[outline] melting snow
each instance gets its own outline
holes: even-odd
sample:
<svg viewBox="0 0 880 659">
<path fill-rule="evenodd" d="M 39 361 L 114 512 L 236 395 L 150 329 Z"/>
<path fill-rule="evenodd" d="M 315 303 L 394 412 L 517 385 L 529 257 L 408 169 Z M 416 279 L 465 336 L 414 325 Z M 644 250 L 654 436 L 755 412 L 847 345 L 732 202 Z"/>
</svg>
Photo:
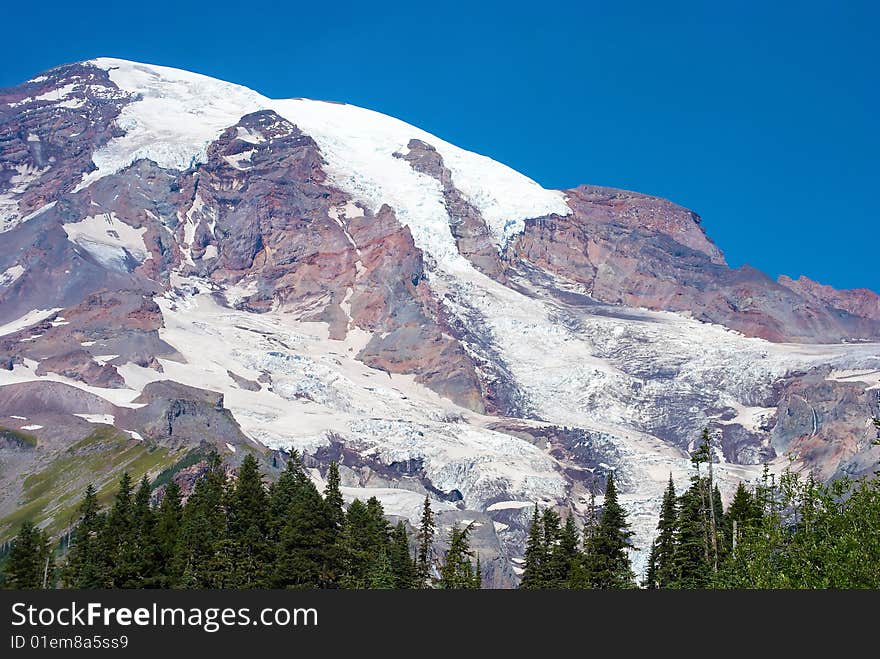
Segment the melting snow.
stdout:
<svg viewBox="0 0 880 659">
<path fill-rule="evenodd" d="M 115 423 L 115 419 L 114 415 L 106 414 L 97 414 L 79 413 L 73 415 L 84 419 L 90 423 L 112 425 Z"/>
<path fill-rule="evenodd" d="M 25 271 L 25 268 L 18 264 L 12 266 L 0 274 L 0 287 L 8 287 L 17 280 L 18 280 Z"/>
<path fill-rule="evenodd" d="M 132 259 L 140 263 L 152 257 L 145 244 L 143 237 L 147 228 L 136 229 L 122 221 L 113 213 L 97 216 L 90 216 L 77 223 L 61 225 L 69 238 L 68 239 L 87 251 L 105 267 L 122 272 L 128 272 L 128 263 Z"/>
<path fill-rule="evenodd" d="M 36 309 L 30 311 L 23 316 L 15 320 L 0 326 L 0 336 L 11 334 L 19 331 L 30 326 L 41 322 L 61 310 L 61 308 L 52 308 L 54 309 L 42 310 Z"/>
<path fill-rule="evenodd" d="M 21 426 L 22 431 L 23 430 L 38 430 L 43 428 L 44 426 L 40 425 L 32 424 L 34 425 L 29 425 Z"/>
</svg>

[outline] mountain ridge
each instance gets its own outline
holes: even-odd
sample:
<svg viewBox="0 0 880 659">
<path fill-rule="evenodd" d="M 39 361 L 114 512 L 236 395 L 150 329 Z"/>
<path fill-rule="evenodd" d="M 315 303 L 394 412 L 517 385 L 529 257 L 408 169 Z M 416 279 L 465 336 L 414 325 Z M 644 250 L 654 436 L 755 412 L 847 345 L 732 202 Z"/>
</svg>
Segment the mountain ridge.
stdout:
<svg viewBox="0 0 880 659">
<path fill-rule="evenodd" d="M 816 470 L 822 476 L 867 473 L 880 459 L 870 418 L 878 413 L 880 317 L 870 293 L 837 291 L 799 280 L 774 280 L 749 267 L 730 269 L 695 213 L 655 196 L 587 185 L 564 191 L 546 190 L 522 174 L 385 115 L 343 104 L 291 99 L 276 101 L 236 85 L 162 67 L 102 59 L 55 68 L 0 94 L 0 235 L 8 248 L 0 257 L 0 406 L 0 426 L 36 426 L 37 447 L 0 447 L 7 462 L 0 519 L 24 496 L 15 479 L 56 463 L 67 443 L 85 440 L 90 423 L 70 412 L 79 404 L 129 438 L 167 452 L 213 448 L 234 464 L 248 450 L 271 462 L 273 451 L 295 448 L 306 453 L 318 479 L 330 458 L 343 456 L 344 486 L 364 492 L 397 488 L 442 501 L 497 526 L 485 535 L 496 558 L 487 570 L 508 585 L 515 575 L 532 501 L 582 515 L 590 495 L 614 469 L 641 545 L 645 547 L 668 475 L 687 478 L 687 453 L 705 425 L 715 434 L 719 476 L 726 494 L 739 479 L 756 477 L 762 463 Z M 32 401 L 39 386 L 50 386 L 60 405 L 48 412 Z M 68 434 L 49 428 L 71 416 Z M 197 437 L 199 424 L 211 423 L 209 437 Z"/>
</svg>

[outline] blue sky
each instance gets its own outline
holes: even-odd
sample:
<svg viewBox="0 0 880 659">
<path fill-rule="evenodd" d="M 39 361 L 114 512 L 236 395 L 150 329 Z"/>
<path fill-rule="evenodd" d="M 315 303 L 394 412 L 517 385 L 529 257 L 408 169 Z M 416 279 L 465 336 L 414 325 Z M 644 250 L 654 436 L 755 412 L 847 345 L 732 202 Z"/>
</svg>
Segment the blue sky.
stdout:
<svg viewBox="0 0 880 659">
<path fill-rule="evenodd" d="M 880 292 L 876 233 L 880 184 L 880 134 L 876 122 L 880 101 L 879 4 L 864 2 L 578 2 L 271 2 L 197 2 L 154 0 L 138 3 L 7 3 L 0 12 L 8 26 L 0 43 L 0 86 L 12 85 L 56 64 L 106 55 L 180 67 L 240 83 L 275 97 L 300 96 L 350 102 L 394 115 L 458 144 L 511 165 L 548 187 L 564 188 L 583 183 L 609 185 L 662 196 L 695 210 L 732 265 L 750 264 L 771 274 L 805 275 L 839 287 L 866 286 Z"/>
</svg>

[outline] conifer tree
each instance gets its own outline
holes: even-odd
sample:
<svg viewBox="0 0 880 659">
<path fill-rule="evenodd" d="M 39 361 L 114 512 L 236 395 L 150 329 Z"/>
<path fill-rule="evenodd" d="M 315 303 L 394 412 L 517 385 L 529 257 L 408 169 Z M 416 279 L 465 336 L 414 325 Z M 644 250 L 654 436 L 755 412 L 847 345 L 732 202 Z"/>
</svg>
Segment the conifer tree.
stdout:
<svg viewBox="0 0 880 659">
<path fill-rule="evenodd" d="M 232 562 L 229 545 L 226 541 L 225 472 L 219 457 L 215 453 L 210 459 L 207 473 L 198 480 L 183 510 L 179 540 L 175 559 L 177 572 L 180 576 L 178 585 L 183 588 L 222 588 L 232 586 Z"/>
<path fill-rule="evenodd" d="M 231 545 L 235 574 L 233 578 L 237 588 L 264 588 L 269 586 L 270 571 L 274 555 L 268 540 L 268 513 L 269 501 L 258 464 L 253 455 L 247 454 L 243 460 L 239 469 L 234 489 L 230 492 L 228 504 L 228 534 Z"/>
<path fill-rule="evenodd" d="M 62 578 L 65 585 L 71 588 L 94 589 L 104 587 L 108 565 L 103 555 L 99 537 L 101 528 L 104 522 L 104 515 L 99 511 L 95 487 L 89 483 L 79 509 L 79 519 L 75 528 L 68 553 L 67 563 L 62 572 Z"/>
<path fill-rule="evenodd" d="M 135 524 L 132 482 L 129 473 L 125 472 L 120 479 L 117 493 L 102 529 L 99 543 L 108 565 L 107 586 L 114 588 L 126 588 L 137 587 L 140 583 L 140 558 L 138 552 L 137 536 Z"/>
<path fill-rule="evenodd" d="M 136 567 L 136 574 L 130 585 L 123 587 L 152 588 L 158 587 L 161 583 L 161 577 L 159 572 L 161 559 L 156 530 L 156 516 L 151 504 L 151 486 L 145 474 L 135 494 L 133 504 L 134 540 L 136 551 L 135 563 Z"/>
<path fill-rule="evenodd" d="M 708 531 L 707 519 L 703 501 L 705 484 L 701 478 L 694 476 L 689 489 L 679 497 L 674 560 L 675 566 L 675 579 L 673 588 L 705 588 L 709 581 L 711 570 L 707 548 Z"/>
<path fill-rule="evenodd" d="M 431 561 L 433 542 L 436 531 L 436 526 L 428 495 L 426 495 L 423 507 L 423 511 L 417 536 L 418 548 L 416 559 L 416 580 L 419 588 L 429 588 L 431 577 Z"/>
<path fill-rule="evenodd" d="M 22 523 L 18 534 L 12 544 L 5 566 L 5 587 L 11 589 L 40 589 L 48 586 L 48 580 L 53 568 L 49 541 L 45 533 L 27 520 Z"/>
<path fill-rule="evenodd" d="M 547 587 L 554 588 L 572 588 L 572 573 L 581 557 L 579 546 L 579 536 L 573 515 L 569 514 L 566 519 L 565 523 L 559 532 L 556 544 L 550 549 L 548 558 L 549 566 L 549 574 Z"/>
<path fill-rule="evenodd" d="M 392 538 L 389 553 L 391 571 L 394 577 L 394 589 L 410 589 L 417 586 L 415 565 L 410 557 L 408 536 L 404 522 L 399 522 L 392 533 Z"/>
<path fill-rule="evenodd" d="M 631 541 L 632 533 L 628 524 L 626 512 L 619 503 L 613 473 L 610 473 L 607 480 L 602 513 L 595 535 L 591 540 L 591 547 L 595 563 L 593 567 L 594 587 L 602 589 L 634 588 L 634 578 L 627 550 L 633 548 Z"/>
<path fill-rule="evenodd" d="M 523 589 L 541 589 L 547 586 L 544 577 L 546 548 L 543 541 L 545 537 L 542 526 L 542 520 L 536 503 L 534 507 L 531 523 L 529 527 L 526 547 L 524 556 L 523 571 L 519 587 Z"/>
<path fill-rule="evenodd" d="M 445 589 L 475 589 L 474 568 L 470 560 L 472 553 L 469 546 L 468 536 L 473 527 L 473 523 L 468 524 L 463 530 L 456 522 L 450 531 L 449 547 L 445 554 L 444 561 L 440 571 L 440 579 L 438 583 L 438 588 Z"/>
<path fill-rule="evenodd" d="M 281 529 L 275 567 L 276 587 L 304 589 L 330 586 L 330 575 L 336 571 L 331 569 L 331 525 L 324 500 L 311 480 L 300 470 L 294 477 L 294 491 L 283 528 Z"/>
<path fill-rule="evenodd" d="M 671 588 L 676 582 L 676 570 L 675 557 L 677 534 L 678 516 L 677 499 L 671 473 L 662 501 L 660 515 L 657 527 L 658 534 L 652 544 L 648 572 L 645 584 L 647 588 Z"/>
<path fill-rule="evenodd" d="M 156 544 L 158 552 L 160 569 L 160 587 L 165 588 L 171 587 L 178 582 L 179 576 L 176 571 L 175 556 L 181 528 L 182 514 L 181 494 L 180 487 L 172 480 L 166 487 L 156 517 Z"/>
</svg>

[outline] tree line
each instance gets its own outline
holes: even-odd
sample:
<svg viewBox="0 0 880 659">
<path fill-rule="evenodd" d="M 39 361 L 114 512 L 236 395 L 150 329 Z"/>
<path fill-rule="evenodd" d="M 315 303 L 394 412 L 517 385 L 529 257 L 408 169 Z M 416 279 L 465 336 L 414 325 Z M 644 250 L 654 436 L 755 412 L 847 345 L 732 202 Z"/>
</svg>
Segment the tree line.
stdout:
<svg viewBox="0 0 880 659">
<path fill-rule="evenodd" d="M 267 487 L 254 456 L 246 456 L 235 479 L 228 479 L 220 459 L 216 455 L 184 504 L 179 487 L 170 481 L 159 504 L 152 503 L 152 489 L 145 477 L 136 489 L 125 473 L 110 509 L 101 511 L 94 486 L 87 487 L 77 522 L 62 553 L 54 549 L 44 531 L 25 521 L 16 539 L 2 550 L 6 555 L 0 578 L 8 588 L 390 588 L 479 589 L 483 570 L 468 541 L 472 525 L 452 527 L 442 561 L 435 557 L 436 522 L 427 496 L 418 528 L 411 535 L 403 522 L 391 527 L 376 497 L 344 506 L 337 463 L 330 463 L 323 493 L 319 492 L 295 451 L 280 477 Z M 572 589 L 841 588 L 880 588 L 880 479 L 838 479 L 827 485 L 786 471 L 777 481 L 765 465 L 763 478 L 752 488 L 740 483 L 726 511 L 713 474 L 711 438 L 706 430 L 691 457 L 694 473 L 686 490 L 677 494 L 671 475 L 663 497 L 655 538 L 649 547 L 647 572 L 638 585 L 628 556 L 635 549 L 625 509 L 620 505 L 613 472 L 608 477 L 600 510 L 592 498 L 581 529 L 570 514 L 564 521 L 555 510 L 534 508 L 522 565 L 521 589 Z"/>
<path fill-rule="evenodd" d="M 136 489 L 128 473 L 122 475 L 112 506 L 101 511 L 94 486 L 88 485 L 65 553 L 57 561 L 47 534 L 26 520 L 8 551 L 3 570 L 5 588 L 214 588 L 237 589 L 282 588 L 404 589 L 423 588 L 480 589 L 482 579 L 478 556 L 475 564 L 468 538 L 471 528 L 453 525 L 443 561 L 437 566 L 433 544 L 437 529 L 433 512 L 426 496 L 420 527 L 412 538 L 403 522 L 391 527 L 376 497 L 344 506 L 337 463 L 329 465 L 323 495 L 308 475 L 295 451 L 278 479 L 267 487 L 255 457 L 245 456 L 235 479 L 228 479 L 220 458 L 215 455 L 184 504 L 179 486 L 171 480 L 157 506 L 152 501 L 152 488 L 145 476 Z"/>
</svg>

